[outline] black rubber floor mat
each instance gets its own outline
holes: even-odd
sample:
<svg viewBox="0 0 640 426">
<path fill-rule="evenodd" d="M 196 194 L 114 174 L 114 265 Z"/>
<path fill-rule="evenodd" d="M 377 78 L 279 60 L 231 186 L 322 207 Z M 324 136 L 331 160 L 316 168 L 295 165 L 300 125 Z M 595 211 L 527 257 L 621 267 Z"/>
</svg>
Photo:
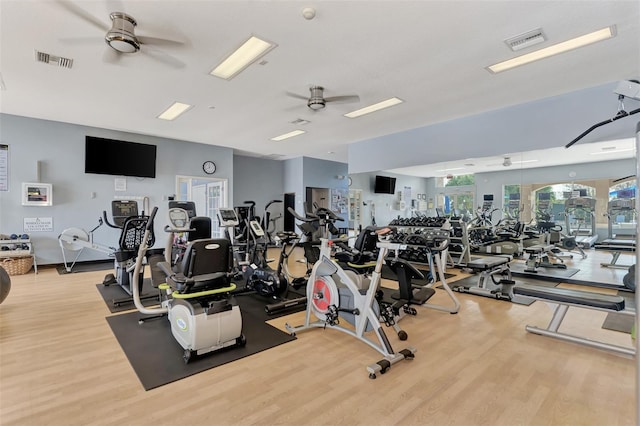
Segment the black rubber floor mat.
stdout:
<svg viewBox="0 0 640 426">
<path fill-rule="evenodd" d="M 246 345 L 242 347 L 230 347 L 220 351 L 204 355 L 196 358 L 187 365 L 182 360 L 183 350 L 179 343 L 173 338 L 169 322 L 165 316 L 138 325 L 138 321 L 143 315 L 137 312 L 109 316 L 106 319 L 111 329 L 126 355 L 131 365 L 145 390 L 149 390 L 254 354 L 296 339 L 293 336 L 269 325 L 247 312 L 242 312 L 243 328 L 243 333 L 246 338 Z"/>
</svg>

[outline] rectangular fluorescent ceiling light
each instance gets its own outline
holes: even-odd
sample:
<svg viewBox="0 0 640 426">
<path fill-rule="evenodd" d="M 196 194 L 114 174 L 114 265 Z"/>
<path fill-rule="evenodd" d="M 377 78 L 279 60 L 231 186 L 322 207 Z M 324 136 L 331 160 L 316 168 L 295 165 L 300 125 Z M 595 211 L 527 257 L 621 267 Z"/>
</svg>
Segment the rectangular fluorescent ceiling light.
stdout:
<svg viewBox="0 0 640 426">
<path fill-rule="evenodd" d="M 252 36 L 210 72 L 211 75 L 227 80 L 231 79 L 258 59 L 277 46 L 276 44 L 266 41 L 254 36 Z"/>
<path fill-rule="evenodd" d="M 178 102 L 174 102 L 171 106 L 157 117 L 157 118 L 165 120 L 173 120 L 185 112 L 192 108 L 192 105 L 182 103 Z"/>
<path fill-rule="evenodd" d="M 594 152 L 591 152 L 590 155 L 597 155 L 612 154 L 624 152 L 634 151 L 636 149 L 634 148 L 623 148 L 625 149 L 611 150 L 606 150 Z"/>
<path fill-rule="evenodd" d="M 306 133 L 305 131 L 301 130 L 296 130 L 289 132 L 272 138 L 269 140 L 276 141 L 280 141 L 293 137 Z"/>
<path fill-rule="evenodd" d="M 384 101 L 350 112 L 343 116 L 350 118 L 354 118 L 377 111 L 386 108 L 402 103 L 403 101 L 398 98 L 394 97 Z"/>
<path fill-rule="evenodd" d="M 526 160 L 516 161 L 512 161 L 512 164 L 520 164 L 536 162 L 539 160 L 534 159 L 532 160 Z"/>
<path fill-rule="evenodd" d="M 604 40 L 614 37 L 617 34 L 615 25 L 603 29 L 556 44 L 518 57 L 489 66 L 486 69 L 493 73 L 497 73 L 555 55 Z"/>
<path fill-rule="evenodd" d="M 439 172 L 446 172 L 450 171 L 461 170 L 465 169 L 465 167 L 455 167 L 457 168 L 452 168 L 437 170 Z"/>
</svg>

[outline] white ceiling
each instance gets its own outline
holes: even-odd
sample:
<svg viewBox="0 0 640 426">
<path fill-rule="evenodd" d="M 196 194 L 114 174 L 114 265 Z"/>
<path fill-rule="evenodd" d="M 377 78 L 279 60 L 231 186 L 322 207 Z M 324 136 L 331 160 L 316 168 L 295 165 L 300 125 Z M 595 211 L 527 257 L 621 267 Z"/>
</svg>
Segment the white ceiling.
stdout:
<svg viewBox="0 0 640 426">
<path fill-rule="evenodd" d="M 283 158 L 303 156 L 347 162 L 347 144 L 616 81 L 636 78 L 640 73 L 640 14 L 638 1 L 348 1 L 253 1 L 237 0 L 73 1 L 71 8 L 56 1 L 0 0 L 0 86 L 0 112 L 4 113 L 229 147 L 245 154 Z M 548 39 L 540 48 L 611 25 L 617 25 L 616 38 L 493 76 L 484 67 L 515 56 L 502 40 L 541 27 Z M 139 53 L 122 56 L 114 63 L 103 38 L 105 32 L 69 11 L 78 8 L 95 20 L 109 24 L 109 12 L 123 11 L 137 19 L 136 34 L 181 41 L 173 45 L 144 45 Z M 264 57 L 264 64 L 254 64 L 232 80 L 225 81 L 209 75 L 209 71 L 252 33 L 279 45 Z M 324 110 L 312 112 L 304 101 L 286 95 L 290 92 L 306 95 L 311 85 L 325 86 L 325 97 L 358 94 L 361 102 L 353 104 L 329 103 Z M 357 119 L 344 118 L 344 113 L 395 96 L 406 101 L 401 105 Z M 155 118 L 174 101 L 192 104 L 194 108 L 172 123 Z M 34 49 L 73 60 L 73 68 L 66 69 L 34 61 Z M 268 139 L 298 128 L 308 133 L 279 143 Z M 315 7 L 317 16 L 312 20 L 303 19 L 302 8 Z M 299 118 L 311 121 L 302 127 L 290 123 Z M 452 168 L 452 164 L 434 167 Z"/>
</svg>

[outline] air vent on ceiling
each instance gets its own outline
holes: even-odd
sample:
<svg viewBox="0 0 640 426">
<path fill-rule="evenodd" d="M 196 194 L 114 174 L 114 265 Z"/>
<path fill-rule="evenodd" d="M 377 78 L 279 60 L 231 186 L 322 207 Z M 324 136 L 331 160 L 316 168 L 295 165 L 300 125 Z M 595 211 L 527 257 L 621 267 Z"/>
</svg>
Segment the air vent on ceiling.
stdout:
<svg viewBox="0 0 640 426">
<path fill-rule="evenodd" d="M 546 39 L 542 29 L 539 28 L 510 38 L 504 41 L 513 51 L 518 51 L 536 44 L 543 43 Z"/>
<path fill-rule="evenodd" d="M 53 65 L 56 65 L 63 68 L 71 68 L 73 64 L 73 59 L 66 58 L 53 55 L 35 50 L 35 58 L 37 62 L 41 62 Z"/>
</svg>

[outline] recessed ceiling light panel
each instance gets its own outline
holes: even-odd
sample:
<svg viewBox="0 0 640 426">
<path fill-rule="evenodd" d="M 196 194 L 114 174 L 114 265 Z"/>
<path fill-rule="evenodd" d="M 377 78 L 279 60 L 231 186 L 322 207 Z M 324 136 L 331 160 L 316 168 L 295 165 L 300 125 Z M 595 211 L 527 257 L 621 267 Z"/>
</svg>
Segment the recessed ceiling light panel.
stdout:
<svg viewBox="0 0 640 426">
<path fill-rule="evenodd" d="M 611 38 L 616 35 L 616 27 L 614 25 L 590 33 L 525 54 L 493 65 L 486 68 L 490 73 L 498 73 L 504 71 L 523 65 L 542 59 L 562 53 L 582 47 Z"/>
<path fill-rule="evenodd" d="M 272 138 L 269 140 L 276 141 L 280 141 L 293 137 L 306 133 L 305 131 L 301 130 L 296 130 L 289 132 Z"/>
<path fill-rule="evenodd" d="M 351 118 L 361 117 L 360 116 L 374 112 L 402 103 L 404 101 L 396 97 L 395 97 L 379 102 L 375 104 L 359 109 L 343 115 L 346 117 Z"/>
<path fill-rule="evenodd" d="M 171 106 L 158 116 L 157 118 L 170 121 L 175 119 L 193 107 L 192 105 L 182 103 L 178 102 L 174 102 Z"/>
<path fill-rule="evenodd" d="M 261 39 L 255 36 L 252 36 L 241 45 L 241 46 L 228 56 L 217 66 L 210 72 L 210 74 L 223 79 L 230 80 L 250 65 L 259 59 L 278 45 Z"/>
</svg>

